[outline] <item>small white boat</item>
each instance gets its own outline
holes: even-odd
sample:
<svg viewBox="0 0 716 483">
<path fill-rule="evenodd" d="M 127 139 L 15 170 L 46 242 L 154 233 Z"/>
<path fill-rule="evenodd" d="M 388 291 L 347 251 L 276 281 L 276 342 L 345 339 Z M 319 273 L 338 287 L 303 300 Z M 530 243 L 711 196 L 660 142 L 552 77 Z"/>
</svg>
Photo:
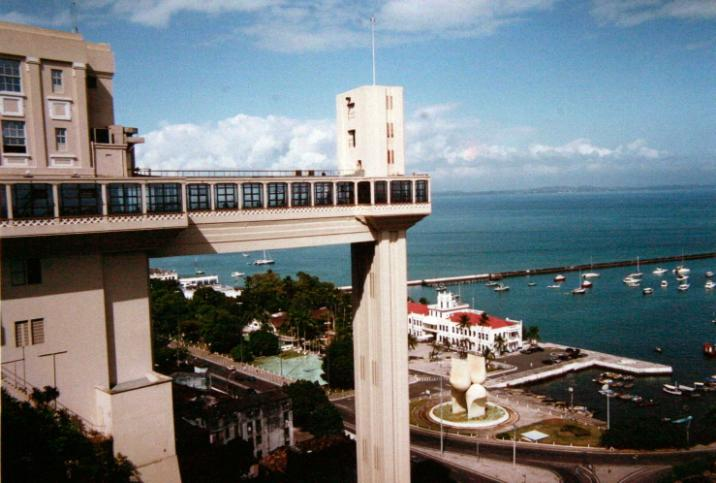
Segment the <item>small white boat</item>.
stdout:
<svg viewBox="0 0 716 483">
<path fill-rule="evenodd" d="M 552 285 L 548 285 L 547 288 L 552 289 L 560 289 L 561 287 L 561 285 L 557 284 L 550 284 Z"/>
<path fill-rule="evenodd" d="M 231 276 L 234 278 L 239 278 L 244 276 L 245 274 L 246 273 L 242 272 L 235 271 L 231 273 Z"/>
<path fill-rule="evenodd" d="M 274 264 L 275 262 L 272 258 L 268 257 L 265 250 L 263 252 L 263 258 L 258 259 L 254 260 L 253 265 L 267 265 Z"/>
<path fill-rule="evenodd" d="M 582 278 L 587 279 L 599 278 L 600 276 L 600 274 L 596 272 L 589 272 L 582 274 Z"/>
<path fill-rule="evenodd" d="M 709 280 L 704 284 L 705 289 L 710 290 L 712 290 L 716 288 L 716 282 L 712 281 L 713 280 Z"/>
<path fill-rule="evenodd" d="M 574 289 L 570 292 L 574 295 L 581 295 L 586 294 L 587 290 L 587 289 L 583 287 L 579 287 Z"/>
<path fill-rule="evenodd" d="M 714 276 L 714 272 L 709 270 L 705 272 L 705 277 L 709 278 L 713 278 Z"/>
<path fill-rule="evenodd" d="M 662 280 L 660 283 L 661 288 L 667 288 L 668 286 L 668 281 L 666 280 Z"/>
<path fill-rule="evenodd" d="M 248 257 L 250 255 L 247 253 L 242 253 L 243 258 L 244 257 Z"/>
<path fill-rule="evenodd" d="M 498 282 L 494 281 L 489 281 L 485 283 L 486 288 L 487 287 L 494 287 L 498 286 Z"/>
<path fill-rule="evenodd" d="M 677 281 L 684 282 L 687 280 L 688 280 L 689 276 L 687 275 L 678 275 L 676 278 Z"/>
<path fill-rule="evenodd" d="M 510 287 L 505 285 L 501 283 L 499 283 L 493 290 L 493 291 L 498 292 L 505 292 L 510 290 Z"/>
<path fill-rule="evenodd" d="M 535 282 L 528 282 L 528 284 L 526 284 L 530 287 L 533 287 L 537 285 L 537 283 Z"/>
<path fill-rule="evenodd" d="M 658 267 L 652 271 L 653 274 L 657 276 L 661 276 L 662 275 L 668 271 L 666 268 L 660 267 Z"/>
<path fill-rule="evenodd" d="M 687 291 L 690 287 L 691 286 L 687 283 L 681 283 L 677 288 L 678 290 L 683 292 Z"/>
<path fill-rule="evenodd" d="M 627 277 L 622 281 L 629 287 L 637 287 L 640 285 L 641 281 L 640 279 L 631 277 Z"/>
<path fill-rule="evenodd" d="M 663 392 L 674 395 L 682 395 L 682 391 L 677 388 L 676 386 L 667 384 L 664 384 L 662 387 Z"/>
<path fill-rule="evenodd" d="M 586 289 L 587 288 L 592 288 L 593 284 L 591 281 L 587 280 L 583 280 L 581 283 L 581 287 Z"/>
<path fill-rule="evenodd" d="M 690 393 L 695 391 L 695 388 L 693 387 L 688 386 L 679 384 L 678 386 L 677 386 L 680 391 Z"/>
<path fill-rule="evenodd" d="M 559 283 L 563 282 L 567 279 L 566 278 L 564 275 L 560 274 L 554 277 L 553 281 Z"/>
<path fill-rule="evenodd" d="M 642 293 L 645 295 L 649 295 L 653 294 L 654 290 L 654 289 L 650 287 L 646 287 L 642 289 Z"/>
<path fill-rule="evenodd" d="M 689 274 L 691 270 L 683 265 L 680 265 L 673 269 L 673 273 L 676 275 L 687 275 Z"/>
<path fill-rule="evenodd" d="M 642 278 L 643 274 L 640 270 L 640 261 L 639 257 L 637 257 L 636 264 L 636 272 L 630 273 L 627 277 L 627 278 L 638 279 Z"/>
</svg>

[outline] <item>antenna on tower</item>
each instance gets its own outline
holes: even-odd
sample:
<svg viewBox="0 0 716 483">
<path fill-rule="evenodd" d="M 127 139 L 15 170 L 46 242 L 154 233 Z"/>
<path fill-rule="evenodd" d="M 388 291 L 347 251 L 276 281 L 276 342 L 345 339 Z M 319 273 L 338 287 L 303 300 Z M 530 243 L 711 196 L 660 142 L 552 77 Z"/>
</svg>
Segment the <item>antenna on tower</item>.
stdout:
<svg viewBox="0 0 716 483">
<path fill-rule="evenodd" d="M 375 16 L 371 16 L 371 29 L 372 51 L 372 83 L 375 87 L 376 83 L 376 77 L 375 54 Z"/>
<path fill-rule="evenodd" d="M 72 26 L 72 32 L 75 33 L 79 33 L 77 14 L 77 9 L 76 0 L 71 0 L 70 10 Z"/>
</svg>

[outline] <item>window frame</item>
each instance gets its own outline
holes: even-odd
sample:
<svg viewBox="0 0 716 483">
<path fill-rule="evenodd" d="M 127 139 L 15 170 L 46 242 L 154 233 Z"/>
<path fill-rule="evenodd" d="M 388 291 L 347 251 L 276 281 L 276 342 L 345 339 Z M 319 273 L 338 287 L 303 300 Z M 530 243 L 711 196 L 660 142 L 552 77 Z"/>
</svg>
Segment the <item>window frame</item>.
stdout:
<svg viewBox="0 0 716 483">
<path fill-rule="evenodd" d="M 178 213 L 182 212 L 182 185 L 179 183 L 148 183 L 146 186 L 146 205 L 148 213 Z"/>
<path fill-rule="evenodd" d="M 374 204 L 388 204 L 388 186 L 387 181 L 381 180 L 379 181 L 375 181 L 373 189 L 374 191 Z"/>
<path fill-rule="evenodd" d="M 22 77 L 20 65 L 21 64 L 20 60 L 16 59 L 0 58 L 0 92 L 22 93 Z"/>
<path fill-rule="evenodd" d="M 268 183 L 267 188 L 267 208 L 284 208 L 288 206 L 288 183 L 275 182 L 273 183 Z"/>
<path fill-rule="evenodd" d="M 92 216 L 101 215 L 102 211 L 102 206 L 101 185 L 94 183 L 64 183 L 59 185 L 59 204 L 61 217 Z"/>
<path fill-rule="evenodd" d="M 27 218 L 50 218 L 54 217 L 54 203 L 52 185 L 45 183 L 20 183 L 12 185 L 13 207 L 13 217 L 18 219 Z M 25 190 L 27 199 L 23 200 L 20 198 Z"/>
<path fill-rule="evenodd" d="M 291 184 L 291 207 L 311 207 L 311 194 L 312 190 L 311 188 L 311 184 L 306 182 L 296 182 Z"/>
<path fill-rule="evenodd" d="M 63 127 L 57 127 L 53 130 L 55 130 L 55 150 L 58 152 L 67 152 L 67 128 Z"/>
<path fill-rule="evenodd" d="M 142 191 L 140 183 L 111 183 L 107 185 L 107 193 L 108 199 L 107 207 L 109 215 L 121 215 L 142 214 Z"/>
<path fill-rule="evenodd" d="M 336 182 L 336 204 L 344 206 L 347 205 L 355 205 L 355 186 L 353 182 Z"/>
<path fill-rule="evenodd" d="M 412 182 L 408 180 L 395 180 L 390 182 L 390 200 L 391 204 L 407 204 L 412 203 Z"/>
<path fill-rule="evenodd" d="M 236 183 L 218 183 L 214 185 L 215 210 L 223 210 L 238 209 L 239 206 L 238 201 L 238 191 Z"/>
<path fill-rule="evenodd" d="M 313 189 L 314 195 L 314 206 L 334 206 L 333 183 L 327 182 L 316 182 Z"/>
<path fill-rule="evenodd" d="M 14 120 L 4 119 L 1 121 L 2 153 L 8 153 L 27 154 L 28 150 L 26 124 L 24 120 Z M 14 140 L 21 140 L 22 143 L 15 142 L 9 143 Z"/>
<path fill-rule="evenodd" d="M 207 211 L 211 209 L 211 194 L 210 185 L 206 183 L 194 183 L 186 185 L 187 209 L 189 211 Z"/>
<path fill-rule="evenodd" d="M 51 89 L 53 93 L 64 93 L 64 73 L 62 69 L 56 69 L 52 68 L 50 72 L 51 84 Z"/>
<path fill-rule="evenodd" d="M 415 203 L 426 203 L 429 201 L 428 196 L 428 180 L 415 180 Z"/>
<path fill-rule="evenodd" d="M 242 183 L 241 185 L 242 209 L 263 209 L 263 183 Z"/>
</svg>

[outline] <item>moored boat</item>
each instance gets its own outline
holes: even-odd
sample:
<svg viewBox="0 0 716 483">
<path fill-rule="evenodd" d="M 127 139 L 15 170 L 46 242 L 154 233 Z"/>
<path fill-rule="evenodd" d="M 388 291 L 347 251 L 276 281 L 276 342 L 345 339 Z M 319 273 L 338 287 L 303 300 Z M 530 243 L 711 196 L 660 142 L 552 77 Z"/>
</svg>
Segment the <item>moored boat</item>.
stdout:
<svg viewBox="0 0 716 483">
<path fill-rule="evenodd" d="M 581 283 L 581 287 L 584 288 L 592 288 L 593 284 L 591 281 L 587 280 L 583 280 Z"/>
<path fill-rule="evenodd" d="M 668 271 L 666 268 L 660 267 L 658 267 L 652 271 L 653 274 L 659 276 L 660 276 L 667 272 Z"/>
<path fill-rule="evenodd" d="M 650 287 L 646 287 L 642 289 L 642 293 L 645 295 L 649 295 L 653 294 L 654 290 L 654 289 Z"/>
<path fill-rule="evenodd" d="M 709 280 L 705 283 L 704 287 L 708 290 L 712 290 L 716 288 L 716 282 L 713 281 L 713 280 Z"/>
<path fill-rule="evenodd" d="M 703 354 L 709 357 L 713 357 L 716 356 L 716 344 L 711 344 L 713 343 L 706 342 L 703 346 Z M 711 376 L 711 379 L 712 378 L 716 377 L 716 376 Z"/>
<path fill-rule="evenodd" d="M 574 289 L 570 292 L 574 295 L 581 295 L 586 294 L 587 290 L 587 289 L 583 287 L 579 287 Z"/>
<path fill-rule="evenodd" d="M 710 270 L 709 270 L 705 272 L 705 277 L 709 278 L 713 278 L 714 276 L 714 272 Z"/>
<path fill-rule="evenodd" d="M 551 284 L 546 287 L 552 289 L 557 289 L 561 288 L 561 285 L 557 284 Z"/>
<path fill-rule="evenodd" d="M 662 385 L 662 391 L 669 394 L 676 395 L 681 395 L 683 394 L 681 390 L 679 390 L 676 386 L 667 384 Z"/>
<path fill-rule="evenodd" d="M 567 279 L 566 278 L 564 275 L 560 274 L 559 274 L 554 277 L 553 281 L 558 283 L 563 282 Z"/>
<path fill-rule="evenodd" d="M 498 292 L 505 292 L 510 290 L 510 287 L 503 284 L 504 283 L 499 283 L 493 290 L 493 291 Z"/>
<path fill-rule="evenodd" d="M 660 283 L 660 287 L 663 288 L 667 288 L 668 286 L 668 281 L 666 280 L 662 280 Z"/>
<path fill-rule="evenodd" d="M 680 291 L 683 292 L 687 291 L 690 287 L 691 286 L 687 283 L 682 283 L 676 288 Z"/>
</svg>

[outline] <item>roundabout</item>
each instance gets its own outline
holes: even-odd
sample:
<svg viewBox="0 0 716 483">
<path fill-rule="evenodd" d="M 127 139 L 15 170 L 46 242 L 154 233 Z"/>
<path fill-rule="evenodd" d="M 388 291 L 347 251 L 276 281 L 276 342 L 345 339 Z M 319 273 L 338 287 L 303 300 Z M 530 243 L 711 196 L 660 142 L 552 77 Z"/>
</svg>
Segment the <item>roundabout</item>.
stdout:
<svg viewBox="0 0 716 483">
<path fill-rule="evenodd" d="M 452 414 L 452 402 L 446 402 L 435 406 L 428 413 L 430 418 L 435 422 L 450 427 L 461 429 L 471 429 L 475 430 L 492 428 L 500 425 L 510 419 L 510 413 L 504 408 L 496 404 L 489 402 L 486 405 L 486 410 L 483 416 L 472 418 L 468 418 L 467 413 Z"/>
</svg>

